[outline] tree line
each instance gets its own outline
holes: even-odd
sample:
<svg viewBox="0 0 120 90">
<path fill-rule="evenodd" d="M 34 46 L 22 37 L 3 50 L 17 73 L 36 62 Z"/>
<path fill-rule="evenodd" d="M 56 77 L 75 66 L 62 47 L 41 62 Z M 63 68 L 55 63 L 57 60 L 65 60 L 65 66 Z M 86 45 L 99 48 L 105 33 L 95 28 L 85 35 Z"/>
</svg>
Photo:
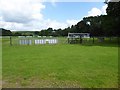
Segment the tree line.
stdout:
<svg viewBox="0 0 120 90">
<path fill-rule="evenodd" d="M 73 25 L 64 29 L 57 29 L 49 28 L 44 30 L 31 32 L 12 32 L 9 30 L 2 30 L 2 35 L 4 36 L 8 35 L 9 37 L 9 35 L 18 36 L 22 35 L 26 36 L 27 35 L 32 35 L 30 36 L 34 35 L 47 36 L 67 36 L 69 32 L 70 33 L 90 33 L 91 37 L 99 36 L 102 37 L 108 37 L 119 36 L 120 34 L 119 30 L 120 20 L 120 1 L 118 2 L 106 2 L 108 1 L 104 2 L 109 5 L 108 6 L 106 10 L 107 14 L 107 15 L 94 16 L 94 17 L 92 16 L 88 17 L 84 17 L 83 20 L 79 21 L 76 25 Z"/>
</svg>

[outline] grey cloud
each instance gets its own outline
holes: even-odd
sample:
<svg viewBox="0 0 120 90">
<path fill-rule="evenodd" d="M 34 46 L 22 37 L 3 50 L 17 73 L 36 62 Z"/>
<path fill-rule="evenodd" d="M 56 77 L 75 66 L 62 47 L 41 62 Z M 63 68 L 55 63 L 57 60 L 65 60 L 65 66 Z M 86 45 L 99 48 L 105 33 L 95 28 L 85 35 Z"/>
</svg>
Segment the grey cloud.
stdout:
<svg viewBox="0 0 120 90">
<path fill-rule="evenodd" d="M 11 22 L 22 23 L 27 23 L 31 21 L 33 21 L 31 20 L 33 19 L 28 16 L 22 15 L 24 14 L 17 13 L 15 14 L 11 12 L 12 13 L 5 12 L 1 13 L 3 14 L 2 17 L 3 15 L 3 20 L 7 22 Z"/>
</svg>

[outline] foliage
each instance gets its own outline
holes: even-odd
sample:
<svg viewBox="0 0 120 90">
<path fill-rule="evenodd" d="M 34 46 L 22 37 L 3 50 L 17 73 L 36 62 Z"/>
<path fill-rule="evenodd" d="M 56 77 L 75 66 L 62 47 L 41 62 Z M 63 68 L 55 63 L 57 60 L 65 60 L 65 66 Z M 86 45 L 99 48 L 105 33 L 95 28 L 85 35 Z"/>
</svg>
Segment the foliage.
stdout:
<svg viewBox="0 0 120 90">
<path fill-rule="evenodd" d="M 107 11 L 108 16 L 109 16 L 114 19 L 114 20 L 113 24 L 115 25 L 113 25 L 115 33 L 118 33 L 116 34 L 120 36 L 119 26 L 120 24 L 120 1 L 118 2 L 108 2 L 108 7 L 106 11 Z"/>
<path fill-rule="evenodd" d="M 12 34 L 13 33 L 9 30 L 5 30 L 7 29 L 0 28 L 0 36 L 11 36 Z"/>
</svg>

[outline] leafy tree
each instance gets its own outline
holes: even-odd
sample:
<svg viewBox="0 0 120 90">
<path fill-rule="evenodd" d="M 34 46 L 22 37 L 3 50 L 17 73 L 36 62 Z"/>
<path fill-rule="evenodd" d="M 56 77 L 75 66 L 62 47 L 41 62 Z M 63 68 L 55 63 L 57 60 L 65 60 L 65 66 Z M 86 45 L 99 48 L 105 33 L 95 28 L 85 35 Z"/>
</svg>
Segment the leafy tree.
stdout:
<svg viewBox="0 0 120 90">
<path fill-rule="evenodd" d="M 13 33 L 13 36 L 21 36 L 21 33 L 20 32 L 17 32 Z"/>
<path fill-rule="evenodd" d="M 39 31 L 35 31 L 34 33 L 35 35 L 39 35 Z"/>
<path fill-rule="evenodd" d="M 112 23 L 113 28 L 112 28 L 114 31 L 114 33 L 117 37 L 119 35 L 120 36 L 119 26 L 120 24 L 120 1 L 118 2 L 108 2 L 107 5 L 108 3 L 108 8 L 106 9 L 108 16 L 114 19 L 113 24 Z"/>
<path fill-rule="evenodd" d="M 0 33 L 1 31 L 2 36 L 11 36 L 12 34 L 13 33 L 9 30 L 5 30 L 7 29 L 0 28 Z"/>
</svg>

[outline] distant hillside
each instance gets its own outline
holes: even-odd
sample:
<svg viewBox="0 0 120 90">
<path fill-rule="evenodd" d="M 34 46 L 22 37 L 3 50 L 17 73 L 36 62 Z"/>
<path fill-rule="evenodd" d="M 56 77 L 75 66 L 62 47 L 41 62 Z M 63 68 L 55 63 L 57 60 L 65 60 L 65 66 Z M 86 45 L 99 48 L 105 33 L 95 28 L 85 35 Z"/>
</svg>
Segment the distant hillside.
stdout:
<svg viewBox="0 0 120 90">
<path fill-rule="evenodd" d="M 0 28 L 0 36 L 11 36 L 12 34 L 13 33 L 9 30 L 2 28 Z"/>
</svg>

